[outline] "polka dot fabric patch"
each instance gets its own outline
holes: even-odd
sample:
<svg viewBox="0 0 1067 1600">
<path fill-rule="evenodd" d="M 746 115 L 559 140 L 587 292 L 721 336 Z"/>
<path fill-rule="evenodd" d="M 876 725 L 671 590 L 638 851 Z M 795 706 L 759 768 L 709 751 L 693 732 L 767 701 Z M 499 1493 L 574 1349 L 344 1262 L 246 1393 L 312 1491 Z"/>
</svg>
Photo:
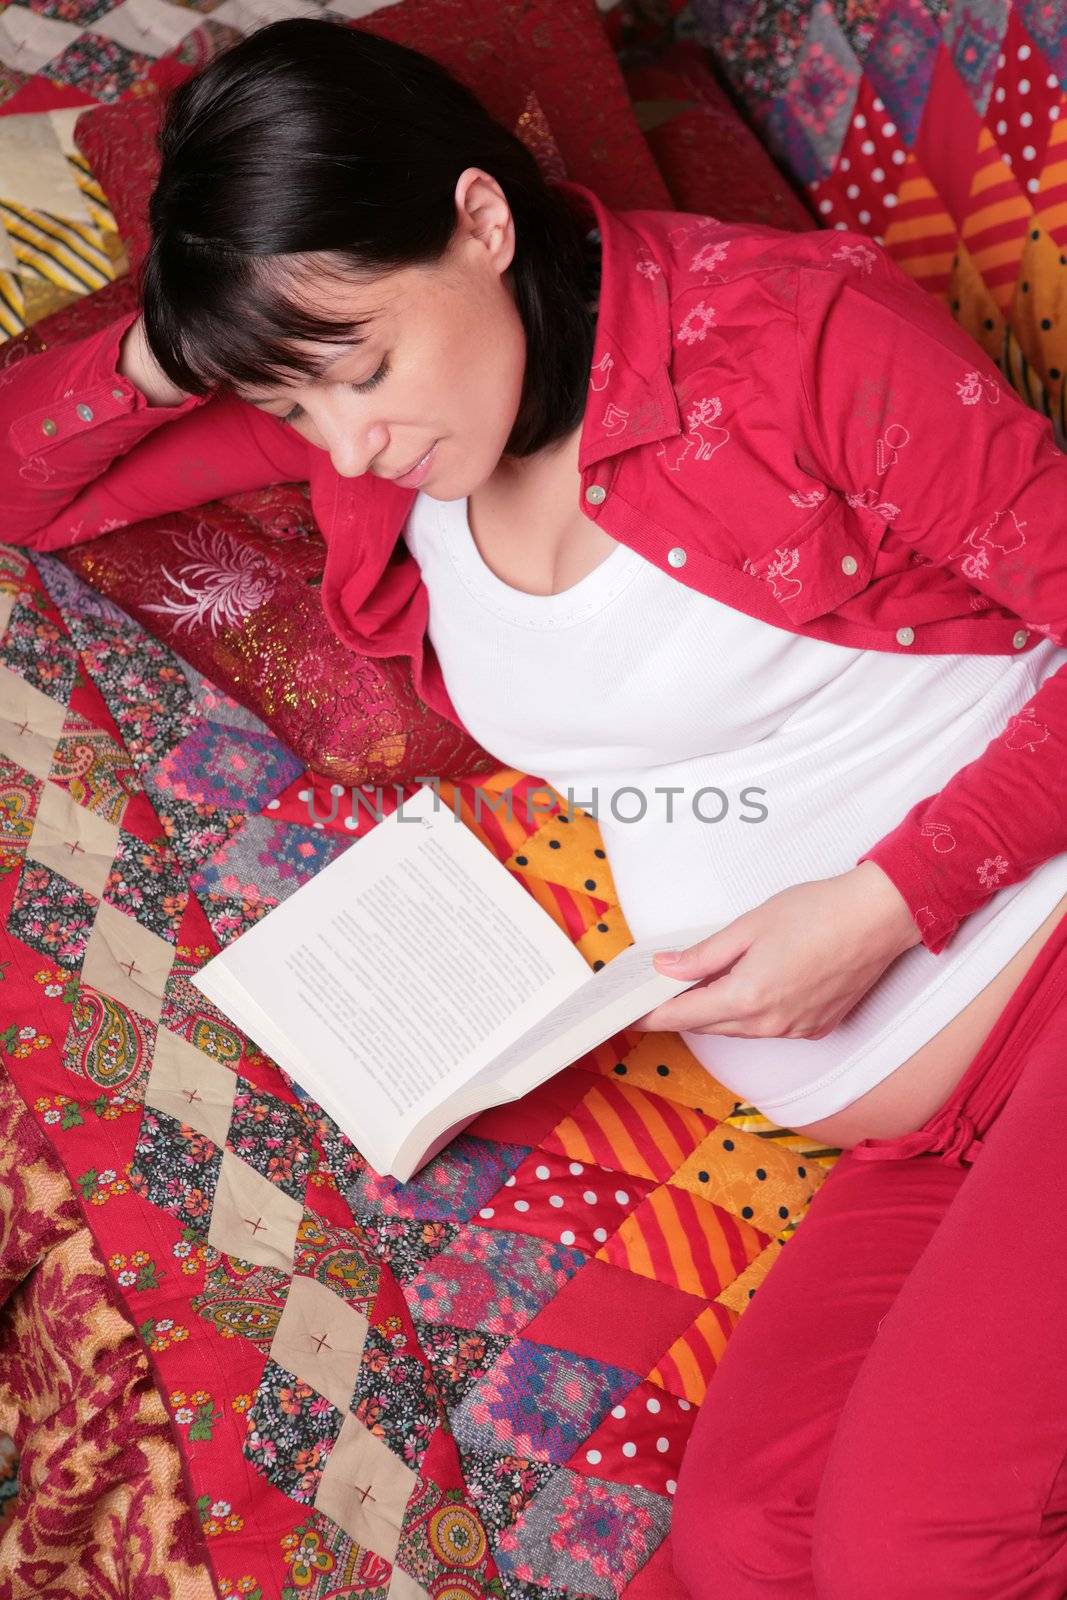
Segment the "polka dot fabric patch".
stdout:
<svg viewBox="0 0 1067 1600">
<path fill-rule="evenodd" d="M 479 1211 L 474 1220 L 488 1228 L 515 1229 L 593 1254 L 607 1242 L 652 1186 L 647 1182 L 542 1150 L 532 1152 Z"/>
<path fill-rule="evenodd" d="M 616 1404 L 592 1435 L 566 1464 L 574 1472 L 633 1485 L 670 1496 L 675 1492 L 681 1462 L 697 1410 L 690 1401 L 670 1395 L 650 1382 L 644 1382 Z"/>
</svg>

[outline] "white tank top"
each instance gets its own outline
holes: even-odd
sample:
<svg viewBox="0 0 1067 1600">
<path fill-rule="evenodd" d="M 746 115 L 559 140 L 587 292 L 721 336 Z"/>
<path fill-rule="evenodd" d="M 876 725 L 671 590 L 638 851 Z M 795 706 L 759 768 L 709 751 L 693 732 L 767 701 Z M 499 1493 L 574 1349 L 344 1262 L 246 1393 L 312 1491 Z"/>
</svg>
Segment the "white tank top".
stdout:
<svg viewBox="0 0 1067 1600">
<path fill-rule="evenodd" d="M 977 756 L 1067 656 L 1048 639 L 1023 656 L 910 656 L 848 647 L 803 637 L 752 618 L 684 585 L 621 543 L 579 583 L 558 595 L 530 595 L 498 579 L 481 556 L 470 529 L 466 498 L 443 503 L 419 493 L 403 535 L 429 591 L 429 631 L 450 696 L 468 731 L 503 764 L 548 782 L 566 802 L 596 815 L 626 923 L 635 939 L 668 935 L 676 927 L 724 925 L 787 886 L 844 872 L 909 810 Z M 1067 854 L 1061 854 L 1018 883 L 1004 887 L 968 918 L 938 956 L 919 943 L 896 960 L 837 1028 L 820 1040 L 681 1034 L 690 1050 L 720 1082 L 782 1126 L 802 1126 L 840 1111 L 883 1079 L 952 1019 L 997 974 L 1067 892 Z"/>
</svg>

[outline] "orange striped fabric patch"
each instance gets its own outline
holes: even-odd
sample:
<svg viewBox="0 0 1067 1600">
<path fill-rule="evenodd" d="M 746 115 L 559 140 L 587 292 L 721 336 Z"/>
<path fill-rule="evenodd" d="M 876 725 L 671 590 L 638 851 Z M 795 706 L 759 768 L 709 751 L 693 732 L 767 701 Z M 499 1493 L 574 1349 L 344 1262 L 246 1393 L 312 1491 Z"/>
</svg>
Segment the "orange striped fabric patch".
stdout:
<svg viewBox="0 0 1067 1600">
<path fill-rule="evenodd" d="M 704 1400 L 708 1385 L 722 1355 L 730 1334 L 738 1319 L 738 1314 L 719 1304 L 711 1303 L 699 1316 L 693 1324 L 668 1350 L 647 1377 L 669 1393 L 682 1398 L 694 1405 L 700 1405 Z"/>
<path fill-rule="evenodd" d="M 606 1080 L 591 1089 L 573 1113 L 562 1121 L 542 1146 L 574 1159 L 657 1181 L 670 1177 L 715 1126 L 714 1120 L 689 1107 L 626 1085 Z"/>
<path fill-rule="evenodd" d="M 763 1250 L 771 1237 L 725 1209 L 668 1183 L 651 1192 L 596 1254 L 598 1259 L 711 1300 L 738 1277 Z"/>
</svg>

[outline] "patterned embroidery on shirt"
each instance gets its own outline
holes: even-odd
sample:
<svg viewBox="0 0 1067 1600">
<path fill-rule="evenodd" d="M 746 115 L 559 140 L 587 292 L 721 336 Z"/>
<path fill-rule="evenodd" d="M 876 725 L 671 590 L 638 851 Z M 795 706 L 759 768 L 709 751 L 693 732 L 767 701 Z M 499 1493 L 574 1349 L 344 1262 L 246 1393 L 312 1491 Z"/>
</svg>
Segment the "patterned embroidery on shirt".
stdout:
<svg viewBox="0 0 1067 1600">
<path fill-rule="evenodd" d="M 704 340 L 709 328 L 714 326 L 715 314 L 714 307 L 702 300 L 688 312 L 679 327 L 675 337 L 675 343 L 692 344 Z"/>
<path fill-rule="evenodd" d="M 995 888 L 1008 870 L 1010 865 L 1006 858 L 999 854 L 988 858 L 977 867 L 976 872 L 980 883 L 987 889 Z"/>
<path fill-rule="evenodd" d="M 779 548 L 762 564 L 747 559 L 742 565 L 742 570 L 764 579 L 770 586 L 776 598 L 781 602 L 794 601 L 803 590 L 803 581 L 792 574 L 799 563 L 799 548 Z"/>
<path fill-rule="evenodd" d="M 1023 750 L 1031 752 L 1050 738 L 1050 731 L 1046 725 L 1038 720 L 1032 705 L 1028 705 L 1010 718 L 1001 736 L 1009 749 L 1016 750 Z"/>
<path fill-rule="evenodd" d="M 688 219 L 686 223 L 671 229 L 668 234 L 668 239 L 672 245 L 679 246 L 694 234 L 722 225 L 720 219 L 707 215 L 697 215 Z"/>
<path fill-rule="evenodd" d="M 691 258 L 689 269 L 692 272 L 712 273 L 714 268 L 718 266 L 725 260 L 729 241 L 716 241 L 703 244 Z M 721 275 L 715 274 L 716 279 L 721 280 Z"/>
<path fill-rule="evenodd" d="M 989 572 L 991 551 L 1003 555 L 1016 552 L 1027 543 L 1021 530 L 1028 524 L 1019 520 L 1010 508 L 1006 511 L 997 511 L 983 529 L 973 528 L 960 548 L 945 558 L 950 561 L 960 561 L 962 573 L 971 580 L 979 580 Z M 1010 523 L 1001 521 L 1010 517 Z"/>
<path fill-rule="evenodd" d="M 662 268 L 651 257 L 641 256 L 635 264 L 637 272 L 651 281 L 654 278 L 662 272 Z"/>
<path fill-rule="evenodd" d="M 791 503 L 801 509 L 812 509 L 822 503 L 826 496 L 827 490 L 822 486 L 816 486 L 810 490 L 802 491 L 791 491 L 788 497 Z"/>
<path fill-rule="evenodd" d="M 614 359 L 610 352 L 605 352 L 597 363 L 592 366 L 589 387 L 595 391 L 602 391 L 607 387 L 614 364 Z"/>
<path fill-rule="evenodd" d="M 998 403 L 1001 397 L 1001 388 L 994 378 L 972 369 L 966 372 L 963 378 L 956 383 L 956 391 L 964 405 L 978 404 L 983 397 L 993 403 Z"/>
<path fill-rule="evenodd" d="M 921 835 L 933 839 L 933 848 L 936 853 L 948 853 L 956 848 L 956 840 L 948 824 L 943 822 L 924 822 L 921 826 L 920 831 Z"/>
<path fill-rule="evenodd" d="M 30 456 L 19 465 L 19 476 L 30 483 L 42 483 L 49 482 L 55 476 L 54 472 L 40 456 Z"/>
<path fill-rule="evenodd" d="M 868 246 L 862 243 L 850 244 L 843 244 L 833 253 L 831 260 L 840 261 L 859 268 L 863 272 L 869 274 L 872 270 L 877 257 L 875 252 Z"/>
<path fill-rule="evenodd" d="M 1049 624 L 1028 621 L 1024 620 L 1024 625 L 1028 630 L 1040 633 L 1058 645 L 1062 645 L 1064 641 L 1060 633 L 1054 630 Z"/>
<path fill-rule="evenodd" d="M 626 430 L 630 413 L 612 402 L 605 409 L 601 422 L 602 429 L 610 435 L 618 435 Z"/>
<path fill-rule="evenodd" d="M 879 476 L 883 476 L 890 466 L 896 463 L 899 452 L 910 440 L 911 434 L 903 424 L 890 424 L 876 442 L 876 471 Z"/>
<path fill-rule="evenodd" d="M 901 507 L 888 500 L 879 500 L 877 489 L 865 489 L 854 493 L 846 493 L 846 503 L 853 507 L 860 507 L 871 510 L 888 522 L 901 515 Z"/>
<path fill-rule="evenodd" d="M 716 419 L 721 416 L 723 408 L 721 398 L 716 396 L 702 398 L 696 401 L 686 416 L 687 435 L 661 442 L 657 453 L 662 457 L 670 471 L 678 472 L 686 459 L 706 461 L 730 438 L 729 429 L 717 425 Z"/>
</svg>

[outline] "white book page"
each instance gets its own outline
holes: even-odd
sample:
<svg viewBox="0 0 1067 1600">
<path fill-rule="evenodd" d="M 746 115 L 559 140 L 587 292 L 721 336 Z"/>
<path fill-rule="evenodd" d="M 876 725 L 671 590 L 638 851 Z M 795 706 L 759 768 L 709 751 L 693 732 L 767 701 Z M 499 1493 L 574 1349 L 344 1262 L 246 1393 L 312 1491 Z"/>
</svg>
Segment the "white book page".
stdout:
<svg viewBox="0 0 1067 1600">
<path fill-rule="evenodd" d="M 360 1107 L 358 1090 L 345 1096 L 341 1094 L 342 1084 L 328 1061 L 320 1063 L 317 1069 L 278 1028 L 268 1015 L 260 1009 L 224 970 L 208 971 L 215 963 L 208 963 L 197 976 L 205 980 L 198 985 L 208 998 L 318 1102 L 378 1172 L 387 1172 L 395 1153 L 396 1129 L 386 1130 Z"/>
<path fill-rule="evenodd" d="M 523 1093 L 670 997 L 700 982 L 700 978 L 681 980 L 660 973 L 651 960 L 661 950 L 686 948 L 718 930 L 718 924 L 703 924 L 633 943 L 591 976 L 588 982 L 535 1021 L 522 1037 L 505 1048 L 480 1074 L 479 1079 L 501 1079 L 511 1093 Z"/>
<path fill-rule="evenodd" d="M 392 1157 L 391 1171 L 405 1182 L 456 1127 L 465 1123 L 485 1109 L 520 1097 L 662 1002 L 701 981 L 673 979 L 658 973 L 651 960 L 658 950 L 686 948 L 716 931 L 721 924 L 702 924 L 633 943 L 604 966 L 485 1067 L 474 1080 L 458 1090 L 449 1104 L 429 1109 L 418 1125 L 413 1126 Z"/>
<path fill-rule="evenodd" d="M 374 1126 L 376 1143 L 395 1142 L 425 1108 L 442 1102 L 541 1016 L 590 979 L 589 967 L 569 939 L 490 851 L 425 786 L 211 961 L 193 980 L 224 1011 L 236 984 L 271 1023 L 273 1037 L 292 1041 L 292 1055 L 309 1063 L 313 1075 L 292 1073 L 328 1109 L 343 1105 L 345 1130 Z M 209 988 L 216 973 L 224 975 L 217 1000 Z"/>
</svg>

